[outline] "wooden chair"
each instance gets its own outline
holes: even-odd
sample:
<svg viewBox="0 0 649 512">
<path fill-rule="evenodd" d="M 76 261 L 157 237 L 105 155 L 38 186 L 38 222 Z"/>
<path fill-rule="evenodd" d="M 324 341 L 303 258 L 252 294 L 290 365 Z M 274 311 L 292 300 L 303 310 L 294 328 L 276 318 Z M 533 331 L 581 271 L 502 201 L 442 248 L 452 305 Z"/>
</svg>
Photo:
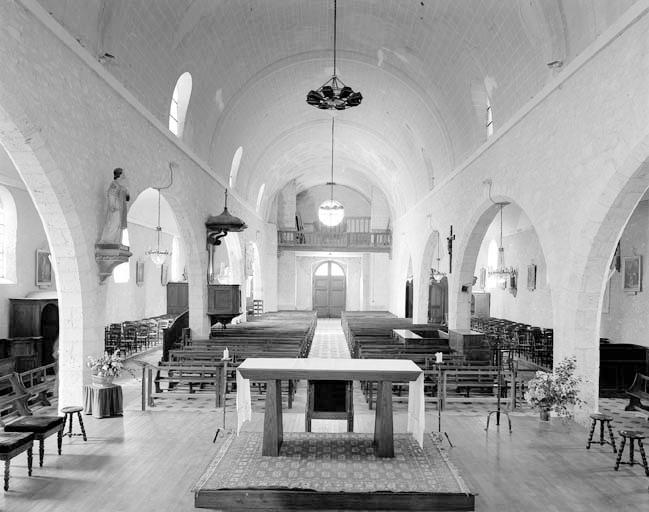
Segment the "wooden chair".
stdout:
<svg viewBox="0 0 649 512">
<path fill-rule="evenodd" d="M 61 455 L 62 439 L 65 418 L 60 416 L 33 415 L 28 405 L 28 400 L 31 394 L 22 383 L 18 375 L 14 374 L 7 376 L 12 385 L 14 398 L 13 401 L 14 409 L 20 415 L 17 419 L 4 425 L 4 432 L 32 433 L 35 439 L 39 441 L 39 466 L 43 467 L 44 451 L 44 440 L 51 435 L 57 434 L 57 440 L 58 454 Z"/>
<path fill-rule="evenodd" d="M 347 421 L 347 432 L 353 432 L 353 390 L 351 381 L 309 380 L 308 385 L 307 402 L 305 420 L 305 428 L 306 432 L 311 432 L 311 425 L 312 419 L 338 419 Z"/>
</svg>

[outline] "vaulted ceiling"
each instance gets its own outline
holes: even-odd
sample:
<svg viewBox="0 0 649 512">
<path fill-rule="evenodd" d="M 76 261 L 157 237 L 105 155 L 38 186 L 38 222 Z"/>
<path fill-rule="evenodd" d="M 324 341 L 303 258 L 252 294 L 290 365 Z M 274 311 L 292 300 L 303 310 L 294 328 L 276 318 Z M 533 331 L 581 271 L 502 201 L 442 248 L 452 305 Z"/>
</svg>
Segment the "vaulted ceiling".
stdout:
<svg viewBox="0 0 649 512">
<path fill-rule="evenodd" d="M 335 181 L 363 191 L 371 184 L 382 191 L 397 216 L 422 197 L 486 139 L 485 116 L 487 100 L 492 104 L 495 131 L 632 4 L 633 0 L 606 2 L 593 0 L 339 0 L 338 5 L 338 77 L 363 94 L 362 105 L 336 114 Z M 331 114 L 306 105 L 305 93 L 322 85 L 332 74 L 333 40 L 333 0 L 86 0 L 39 0 L 111 73 L 166 125 L 172 91 L 180 74 L 189 70 L 194 82 L 183 139 L 227 182 L 232 158 L 239 145 L 244 149 L 235 189 L 254 206 L 260 186 L 266 184 L 264 203 L 267 209 L 276 193 L 291 180 L 296 180 L 298 192 L 329 180 L 331 147 Z"/>
</svg>

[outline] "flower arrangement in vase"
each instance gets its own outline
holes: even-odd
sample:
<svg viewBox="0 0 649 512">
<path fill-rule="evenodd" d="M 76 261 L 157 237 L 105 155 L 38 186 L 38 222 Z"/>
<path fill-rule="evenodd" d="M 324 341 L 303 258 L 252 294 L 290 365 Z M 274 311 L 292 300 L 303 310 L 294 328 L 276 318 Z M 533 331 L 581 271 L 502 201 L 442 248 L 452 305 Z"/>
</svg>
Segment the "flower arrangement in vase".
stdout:
<svg viewBox="0 0 649 512">
<path fill-rule="evenodd" d="M 558 416 L 572 417 L 572 410 L 574 406 L 584 402 L 578 397 L 579 391 L 579 385 L 583 382 L 583 378 L 574 375 L 576 367 L 576 357 L 569 357 L 559 362 L 553 372 L 537 371 L 535 377 L 528 382 L 528 388 L 525 394 L 526 401 L 534 408 L 540 411 L 542 420 L 548 420 L 550 411 L 556 412 Z"/>
<path fill-rule="evenodd" d="M 106 351 L 103 356 L 96 358 L 88 356 L 87 366 L 91 368 L 92 370 L 93 383 L 97 385 L 111 385 L 114 378 L 119 376 L 123 368 L 122 358 L 119 355 L 119 349 L 110 355 Z"/>
</svg>

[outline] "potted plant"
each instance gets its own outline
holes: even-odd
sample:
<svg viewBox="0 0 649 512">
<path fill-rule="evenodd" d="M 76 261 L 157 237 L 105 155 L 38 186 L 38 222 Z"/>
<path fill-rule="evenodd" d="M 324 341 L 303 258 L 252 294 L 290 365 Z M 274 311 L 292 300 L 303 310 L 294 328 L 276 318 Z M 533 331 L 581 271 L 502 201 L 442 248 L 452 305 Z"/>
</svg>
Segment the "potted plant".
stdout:
<svg viewBox="0 0 649 512">
<path fill-rule="evenodd" d="M 525 394 L 526 401 L 534 408 L 539 410 L 541 419 L 545 421 L 549 420 L 550 411 L 554 411 L 558 416 L 571 417 L 574 406 L 583 402 L 578 396 L 579 386 L 584 380 L 574 375 L 576 367 L 576 357 L 569 357 L 559 362 L 553 372 L 537 371 L 535 377 L 528 382 L 528 388 Z"/>
<path fill-rule="evenodd" d="M 90 356 L 88 357 L 87 366 L 92 369 L 92 378 L 93 384 L 104 387 L 111 386 L 114 378 L 120 375 L 123 365 L 121 357 L 119 355 L 119 349 L 112 354 L 110 356 L 106 351 L 102 357 L 96 358 Z"/>
</svg>

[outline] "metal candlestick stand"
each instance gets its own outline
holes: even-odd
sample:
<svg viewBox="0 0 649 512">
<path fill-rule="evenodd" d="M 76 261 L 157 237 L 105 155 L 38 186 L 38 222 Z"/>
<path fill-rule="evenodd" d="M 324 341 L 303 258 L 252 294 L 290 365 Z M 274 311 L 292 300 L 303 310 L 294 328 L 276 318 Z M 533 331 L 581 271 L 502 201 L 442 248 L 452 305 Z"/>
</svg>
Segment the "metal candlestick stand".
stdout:
<svg viewBox="0 0 649 512">
<path fill-rule="evenodd" d="M 441 427 L 441 420 L 442 398 L 442 393 L 441 395 L 442 387 L 442 370 L 443 362 L 435 363 L 437 370 L 438 379 L 437 392 L 437 398 L 438 420 L 438 433 L 441 442 L 441 434 L 443 433 L 449 443 L 450 447 L 454 447 L 447 432 L 446 431 L 442 432 Z"/>
<path fill-rule="evenodd" d="M 223 391 L 222 395 L 223 415 L 223 422 L 222 427 L 217 428 L 213 441 L 214 444 L 218 436 L 221 431 L 226 432 L 226 405 L 227 383 L 227 377 L 228 361 L 231 361 L 231 358 L 222 358 L 223 364 Z"/>
<path fill-rule="evenodd" d="M 506 409 L 501 411 L 501 400 L 502 378 L 502 354 L 500 340 L 500 336 L 496 340 L 497 376 L 497 406 L 496 410 L 493 410 L 488 413 L 486 426 L 485 430 L 488 430 L 490 419 L 492 414 L 496 413 L 496 426 L 500 426 L 500 418 L 501 412 L 507 416 L 510 434 L 512 431 L 511 420 L 508 412 Z"/>
</svg>

